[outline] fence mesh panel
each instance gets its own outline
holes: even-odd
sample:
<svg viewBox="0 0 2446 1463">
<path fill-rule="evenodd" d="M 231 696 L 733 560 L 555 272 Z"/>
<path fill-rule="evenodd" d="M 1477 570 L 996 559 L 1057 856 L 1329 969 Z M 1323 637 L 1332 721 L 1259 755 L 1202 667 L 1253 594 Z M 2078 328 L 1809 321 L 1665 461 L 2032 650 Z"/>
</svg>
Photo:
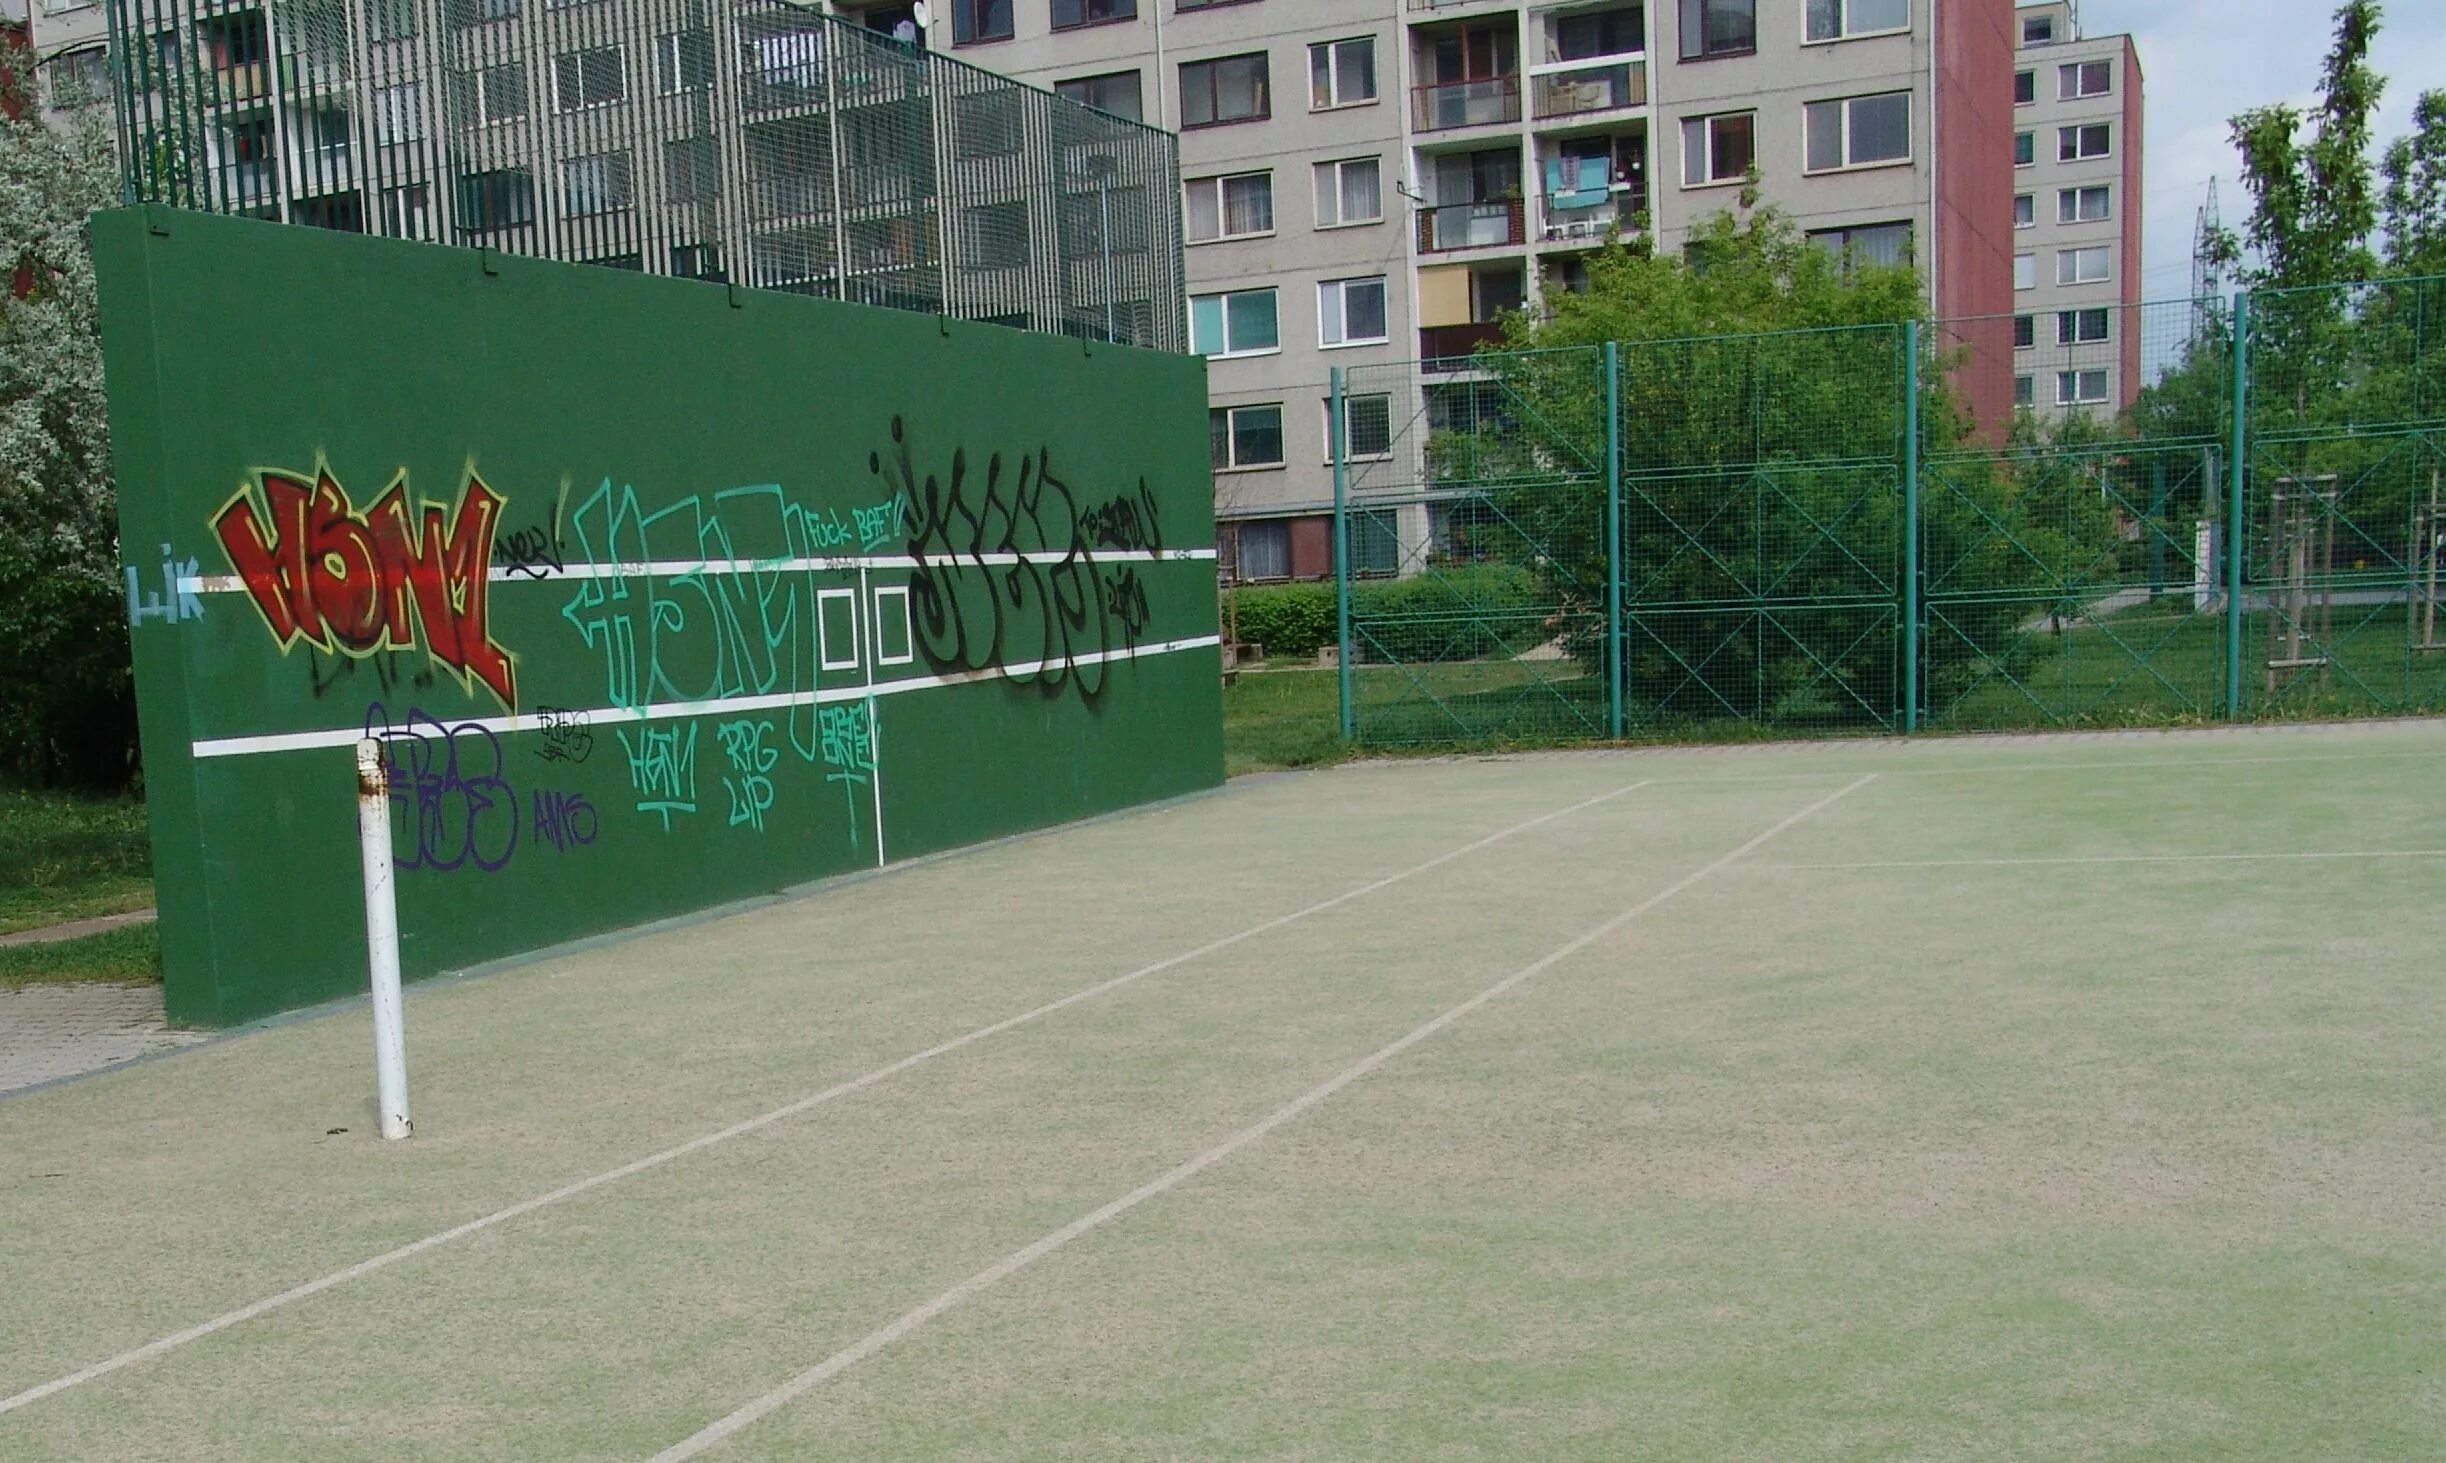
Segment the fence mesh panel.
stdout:
<svg viewBox="0 0 2446 1463">
<path fill-rule="evenodd" d="M 787 0 L 632 0 L 613 6 L 522 0 L 111 0 L 117 115 L 129 199 L 773 289 L 1180 351 L 1187 349 L 1175 139 L 1159 130 L 1084 107 Z"/>
<path fill-rule="evenodd" d="M 1525 744 L 1604 739 L 2115 725 L 2446 710 L 2446 279 L 1838 330 L 1620 343 L 1603 349 L 1478 355 L 1349 372 L 1341 522 L 1349 547 L 1351 733 L 1366 743 Z"/>
</svg>

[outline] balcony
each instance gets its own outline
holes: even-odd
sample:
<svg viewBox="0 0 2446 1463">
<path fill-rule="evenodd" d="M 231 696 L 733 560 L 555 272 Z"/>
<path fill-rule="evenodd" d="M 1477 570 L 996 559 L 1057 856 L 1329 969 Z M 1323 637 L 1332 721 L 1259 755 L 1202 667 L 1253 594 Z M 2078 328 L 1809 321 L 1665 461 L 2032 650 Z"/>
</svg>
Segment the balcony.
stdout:
<svg viewBox="0 0 2446 1463">
<path fill-rule="evenodd" d="M 1517 198 L 1426 206 L 1418 210 L 1420 253 L 1520 245 L 1525 240 L 1525 209 L 1523 201 Z"/>
<path fill-rule="evenodd" d="M 1606 59 L 1537 72 L 1532 75 L 1533 115 L 1538 121 L 1643 106 L 1648 101 L 1647 68 L 1643 57 L 1630 59 Z"/>
<path fill-rule="evenodd" d="M 1421 370 L 1428 373 L 1447 373 L 1469 369 L 1471 359 L 1480 347 L 1503 339 L 1503 327 L 1499 322 L 1487 321 L 1420 329 Z"/>
<path fill-rule="evenodd" d="M 1626 236 L 1637 233 L 1648 202 L 1643 189 L 1633 185 L 1619 185 L 1614 189 L 1593 199 L 1578 194 L 1546 195 L 1541 197 L 1539 242 L 1592 245 L 1601 243 L 1617 225 Z"/>
<path fill-rule="evenodd" d="M 1521 79 L 1517 74 L 1476 80 L 1418 86 L 1413 89 L 1413 126 L 1422 132 L 1517 122 L 1521 117 Z"/>
</svg>

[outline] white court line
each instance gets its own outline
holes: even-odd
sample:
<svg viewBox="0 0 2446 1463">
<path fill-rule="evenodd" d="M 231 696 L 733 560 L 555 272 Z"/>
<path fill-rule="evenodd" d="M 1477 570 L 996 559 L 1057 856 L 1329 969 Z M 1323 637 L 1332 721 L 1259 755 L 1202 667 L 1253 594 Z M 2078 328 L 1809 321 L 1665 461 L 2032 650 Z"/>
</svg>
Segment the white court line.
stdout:
<svg viewBox="0 0 2446 1463">
<path fill-rule="evenodd" d="M 2059 866 L 2279 860 L 2361 860 L 2403 858 L 2418 859 L 2446 857 L 2446 849 L 2414 850 L 2109 855 L 2042 857 L 2021 857 L 1810 863 L 1778 863 L 1750 865 L 1753 870 L 1862 871 L 1892 869 L 1978 867 Z"/>
<path fill-rule="evenodd" d="M 1649 784 L 1643 779 L 1511 826 L 1413 866 L 958 1036 L 767 1112 L 406 1244 L 0 1400 L 0 1415 L 167 1352 L 432 1249 L 773 1124 L 874 1085 L 918 1065 L 1165 971 L 1410 879 L 1542 825 L 1618 798 Z"/>
<path fill-rule="evenodd" d="M 1210 635 L 1069 656 L 1058 662 L 1040 660 L 803 691 L 624 707 L 613 706 L 554 712 L 557 716 L 579 715 L 592 724 L 618 724 L 713 715 L 741 716 L 755 712 L 857 701 L 876 697 L 1037 675 L 1055 664 L 1065 668 L 1110 664 L 1219 646 L 1220 636 Z M 190 754 L 204 758 L 355 745 L 367 735 L 363 728 L 339 727 L 291 733 L 278 733 L 195 740 Z M 445 723 L 453 732 L 471 726 L 506 735 L 540 727 L 539 714 L 513 715 L 455 720 Z"/>
<path fill-rule="evenodd" d="M 1297 1097 L 1264 1118 L 1160 1176 L 1009 1255 L 654 1457 L 653 1463 L 671 1463 L 697 1455 L 975 1295 L 1149 1199 L 1161 1195 L 1311 1109 L 1396 1056 L 1728 866 L 1805 819 L 1876 779 L 1872 772 L 1795 813 L 1745 843 L 1435 1017 Z"/>
<path fill-rule="evenodd" d="M 584 562 L 557 567 L 547 564 L 490 567 L 487 578 L 490 583 L 565 582 L 605 579 L 654 578 L 874 570 L 952 569 L 1028 565 L 1056 567 L 1074 564 L 1090 567 L 1131 563 L 1205 562 L 1218 560 L 1215 549 L 1081 549 L 969 553 L 950 551 L 921 560 L 913 555 L 858 554 L 662 561 Z M 189 594 L 235 593 L 248 588 L 240 575 L 187 575 L 176 580 L 178 591 Z"/>
</svg>

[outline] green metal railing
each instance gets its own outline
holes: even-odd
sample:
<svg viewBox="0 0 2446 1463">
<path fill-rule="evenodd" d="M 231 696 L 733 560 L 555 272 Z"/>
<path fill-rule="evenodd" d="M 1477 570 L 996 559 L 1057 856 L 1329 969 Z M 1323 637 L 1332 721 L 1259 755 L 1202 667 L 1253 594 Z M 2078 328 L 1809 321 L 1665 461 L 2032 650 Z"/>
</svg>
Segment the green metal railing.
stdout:
<svg viewBox="0 0 2446 1463">
<path fill-rule="evenodd" d="M 1335 412 L 1395 424 L 1336 460 L 1344 735 L 1364 745 L 1456 745 L 2120 725 L 2446 711 L 2446 280 L 2425 279 L 2168 304 L 1479 356 L 1337 372 Z"/>
<path fill-rule="evenodd" d="M 117 116 L 127 199 L 824 296 L 1179 351 L 1188 349 L 1175 138 L 783 0 L 141 0 L 109 0 Z"/>
</svg>

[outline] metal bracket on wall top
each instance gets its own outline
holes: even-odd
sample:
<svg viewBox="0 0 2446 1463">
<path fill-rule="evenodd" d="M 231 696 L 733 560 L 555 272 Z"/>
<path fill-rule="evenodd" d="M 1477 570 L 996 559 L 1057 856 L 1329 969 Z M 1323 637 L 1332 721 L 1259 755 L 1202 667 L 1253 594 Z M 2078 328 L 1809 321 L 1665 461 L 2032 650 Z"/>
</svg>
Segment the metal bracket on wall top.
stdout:
<svg viewBox="0 0 2446 1463">
<path fill-rule="evenodd" d="M 734 280 L 726 282 L 728 304 L 734 309 L 745 309 L 745 291 L 739 283 Z"/>
<path fill-rule="evenodd" d="M 481 271 L 485 276 L 498 276 L 500 272 L 498 251 L 490 246 L 478 246 L 477 250 Z"/>
</svg>

